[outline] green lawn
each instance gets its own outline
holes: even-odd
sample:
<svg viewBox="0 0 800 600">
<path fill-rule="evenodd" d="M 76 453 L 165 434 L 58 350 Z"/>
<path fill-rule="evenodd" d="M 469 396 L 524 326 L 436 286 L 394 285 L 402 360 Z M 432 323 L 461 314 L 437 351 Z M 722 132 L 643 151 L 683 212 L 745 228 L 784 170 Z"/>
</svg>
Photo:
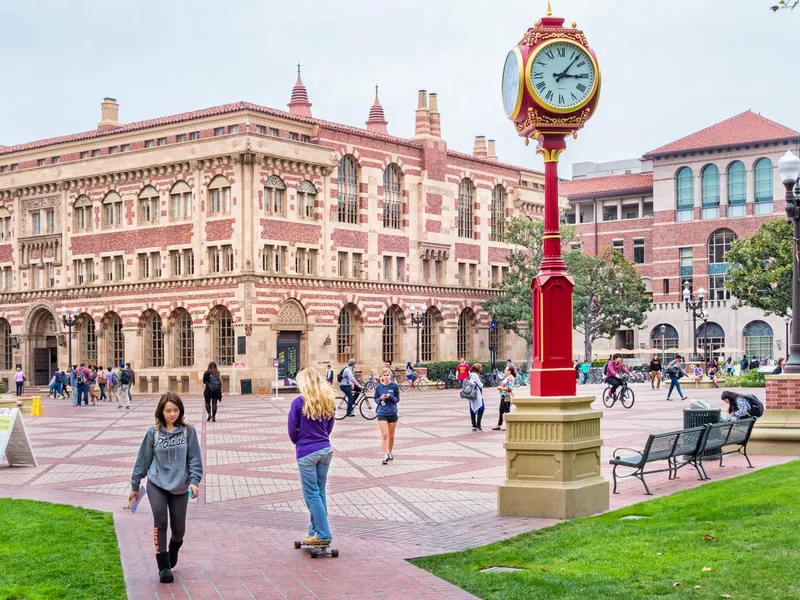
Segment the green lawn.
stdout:
<svg viewBox="0 0 800 600">
<path fill-rule="evenodd" d="M 573 521 L 462 552 L 415 559 L 411 562 L 483 599 L 515 599 L 635 600 L 651 598 L 717 598 L 786 600 L 800 598 L 800 460 L 743 476 L 707 485 L 605 514 Z M 494 566 L 518 567 L 524 571 L 511 573 L 482 573 L 478 570 Z M 641 515 L 649 519 L 619 520 L 626 515 Z M 692 477 L 694 473 L 684 470 L 681 477 Z M 625 493 L 641 493 L 639 488 Z"/>
<path fill-rule="evenodd" d="M 95 599 L 110 600 L 126 598 L 126 591 L 114 528 L 112 514 L 69 506 L 24 500 L 0 499 L 0 600 L 18 600 Z"/>
</svg>

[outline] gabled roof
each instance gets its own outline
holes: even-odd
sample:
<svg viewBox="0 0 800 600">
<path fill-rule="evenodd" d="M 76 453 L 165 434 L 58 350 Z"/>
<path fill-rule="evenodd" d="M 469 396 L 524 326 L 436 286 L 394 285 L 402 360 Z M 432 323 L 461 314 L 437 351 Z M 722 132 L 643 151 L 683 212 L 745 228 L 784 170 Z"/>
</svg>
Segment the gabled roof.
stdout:
<svg viewBox="0 0 800 600">
<path fill-rule="evenodd" d="M 638 173 L 581 179 L 559 183 L 559 194 L 567 196 L 570 200 L 575 199 L 639 193 L 652 192 L 653 182 L 653 175 L 652 172 Z"/>
<path fill-rule="evenodd" d="M 772 141 L 799 137 L 800 133 L 751 111 L 751 109 L 653 150 L 645 154 L 646 158 L 658 155 L 696 150 Z"/>
</svg>

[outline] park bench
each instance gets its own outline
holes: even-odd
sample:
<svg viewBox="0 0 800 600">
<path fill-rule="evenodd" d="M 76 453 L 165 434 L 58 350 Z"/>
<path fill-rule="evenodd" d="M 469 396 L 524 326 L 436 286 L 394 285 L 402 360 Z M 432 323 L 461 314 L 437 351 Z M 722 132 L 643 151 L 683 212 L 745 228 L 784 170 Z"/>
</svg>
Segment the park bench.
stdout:
<svg viewBox="0 0 800 600">
<path fill-rule="evenodd" d="M 734 421 L 725 421 L 706 425 L 702 443 L 702 450 L 698 458 L 699 466 L 704 478 L 708 479 L 703 463 L 705 451 L 712 450 L 718 450 L 719 460 L 719 466 L 722 467 L 723 457 L 728 454 L 738 453 L 743 455 L 747 461 L 749 468 L 754 468 L 747 454 L 746 450 L 756 419 L 751 418 Z"/>
</svg>

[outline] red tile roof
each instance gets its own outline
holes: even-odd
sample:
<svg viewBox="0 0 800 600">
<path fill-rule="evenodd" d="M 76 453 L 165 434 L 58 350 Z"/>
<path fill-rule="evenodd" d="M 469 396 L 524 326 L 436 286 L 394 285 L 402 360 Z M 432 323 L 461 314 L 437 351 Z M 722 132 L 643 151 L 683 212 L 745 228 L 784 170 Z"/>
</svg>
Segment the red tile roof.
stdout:
<svg viewBox="0 0 800 600">
<path fill-rule="evenodd" d="M 713 148 L 779 140 L 790 138 L 797 138 L 800 133 L 748 110 L 744 112 L 648 152 L 645 157 L 693 150 Z"/>
<path fill-rule="evenodd" d="M 653 175 L 651 171 L 647 173 L 636 173 L 574 180 L 560 183 L 559 188 L 559 193 L 566 196 L 570 199 L 593 197 L 652 191 L 653 183 Z"/>
</svg>

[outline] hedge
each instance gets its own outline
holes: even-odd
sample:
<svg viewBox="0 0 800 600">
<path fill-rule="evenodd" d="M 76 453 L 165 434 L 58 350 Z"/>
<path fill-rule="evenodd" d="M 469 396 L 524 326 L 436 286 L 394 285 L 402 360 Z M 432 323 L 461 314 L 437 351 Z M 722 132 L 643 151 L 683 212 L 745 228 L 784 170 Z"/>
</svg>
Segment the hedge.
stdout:
<svg viewBox="0 0 800 600">
<path fill-rule="evenodd" d="M 436 362 L 424 363 L 420 366 L 427 369 L 427 378 L 431 381 L 443 381 L 451 370 L 454 374 L 459 361 L 440 361 Z M 491 362 L 481 362 L 483 374 L 491 372 Z M 494 364 L 498 370 L 502 372 L 505 366 L 505 361 L 498 361 Z M 524 363 L 517 365 L 519 371 L 523 373 L 527 372 L 527 367 Z"/>
</svg>

